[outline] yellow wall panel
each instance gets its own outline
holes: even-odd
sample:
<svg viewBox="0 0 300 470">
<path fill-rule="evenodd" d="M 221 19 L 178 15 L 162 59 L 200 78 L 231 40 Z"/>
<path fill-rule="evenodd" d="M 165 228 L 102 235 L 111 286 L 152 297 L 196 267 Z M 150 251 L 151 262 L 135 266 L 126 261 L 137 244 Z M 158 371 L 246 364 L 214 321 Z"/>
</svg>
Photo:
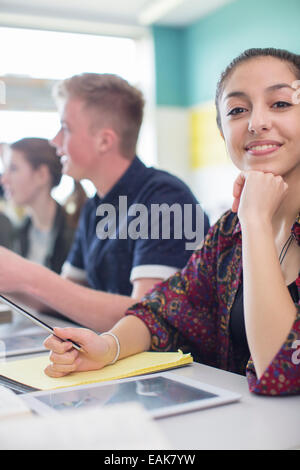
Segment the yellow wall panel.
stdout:
<svg viewBox="0 0 300 470">
<path fill-rule="evenodd" d="M 229 164 L 229 159 L 227 155 L 224 142 L 217 127 L 216 120 L 216 112 L 214 102 L 189 110 L 189 118 L 190 154 L 191 168 L 196 169 L 211 166 Z"/>
</svg>

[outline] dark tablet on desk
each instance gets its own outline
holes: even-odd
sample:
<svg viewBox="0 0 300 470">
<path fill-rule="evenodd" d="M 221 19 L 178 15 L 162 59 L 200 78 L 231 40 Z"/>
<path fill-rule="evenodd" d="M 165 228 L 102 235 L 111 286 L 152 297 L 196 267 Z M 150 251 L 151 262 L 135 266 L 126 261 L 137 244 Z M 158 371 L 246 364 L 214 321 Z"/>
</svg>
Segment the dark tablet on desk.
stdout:
<svg viewBox="0 0 300 470">
<path fill-rule="evenodd" d="M 238 394 L 218 388 L 168 372 L 148 375 L 138 377 L 76 387 L 60 389 L 52 391 L 35 392 L 24 395 L 23 398 L 33 411 L 41 415 L 55 414 L 59 412 L 66 412 L 89 407 L 109 406 L 116 404 L 126 404 L 132 402 L 139 403 L 149 412 L 152 417 L 157 418 L 225 404 L 235 402 L 241 398 Z"/>
<path fill-rule="evenodd" d="M 40 333 L 36 333 L 20 335 L 13 335 L 5 337 L 0 337 L 0 360 L 6 358 L 23 355 L 39 353 L 47 351 L 43 344 L 48 335 L 42 332 Z"/>
<path fill-rule="evenodd" d="M 0 385 L 4 386 L 10 389 L 16 393 L 17 394 L 22 394 L 36 391 L 37 389 L 34 388 L 15 381 L 8 378 L 0 375 Z"/>
</svg>

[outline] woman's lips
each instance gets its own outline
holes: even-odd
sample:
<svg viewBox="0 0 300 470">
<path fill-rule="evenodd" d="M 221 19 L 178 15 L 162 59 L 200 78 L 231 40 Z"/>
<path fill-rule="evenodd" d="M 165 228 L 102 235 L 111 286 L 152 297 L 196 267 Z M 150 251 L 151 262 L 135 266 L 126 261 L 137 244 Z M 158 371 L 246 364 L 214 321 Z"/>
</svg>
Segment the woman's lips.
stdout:
<svg viewBox="0 0 300 470">
<path fill-rule="evenodd" d="M 247 145 L 245 148 L 247 152 L 254 156 L 261 156 L 265 155 L 270 154 L 278 150 L 282 145 L 281 143 L 268 141 L 263 141 L 265 142 L 253 142 Z"/>
</svg>

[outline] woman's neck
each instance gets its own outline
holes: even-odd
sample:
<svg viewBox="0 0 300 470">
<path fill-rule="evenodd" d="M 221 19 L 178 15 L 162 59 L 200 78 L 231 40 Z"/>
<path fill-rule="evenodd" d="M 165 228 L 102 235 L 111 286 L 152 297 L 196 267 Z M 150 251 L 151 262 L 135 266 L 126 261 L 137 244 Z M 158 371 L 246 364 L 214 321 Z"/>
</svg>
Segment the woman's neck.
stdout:
<svg viewBox="0 0 300 470">
<path fill-rule="evenodd" d="M 279 208 L 275 214 L 273 218 L 273 229 L 275 233 L 283 232 L 290 233 L 291 227 L 300 211 L 300 193 L 299 189 L 300 173 L 300 165 L 290 174 L 286 175 L 283 179 L 288 185 L 288 189 L 287 194 Z"/>
<path fill-rule="evenodd" d="M 299 192 L 300 170 L 300 165 L 298 170 L 293 172 L 293 174 L 287 175 L 283 178 L 288 185 L 288 189 L 287 194 L 279 208 L 275 214 L 272 222 L 273 230 L 278 256 L 280 258 L 282 274 L 283 275 L 287 286 L 297 278 L 299 272 L 300 254 L 299 246 L 293 238 L 290 239 L 291 233 L 291 228 L 300 210 L 300 196 Z"/>
<path fill-rule="evenodd" d="M 34 227 L 41 231 L 47 232 L 52 229 L 56 213 L 56 208 L 57 206 L 55 200 L 51 197 L 49 193 L 45 194 L 40 194 L 30 206 L 30 213 L 32 221 Z"/>
</svg>

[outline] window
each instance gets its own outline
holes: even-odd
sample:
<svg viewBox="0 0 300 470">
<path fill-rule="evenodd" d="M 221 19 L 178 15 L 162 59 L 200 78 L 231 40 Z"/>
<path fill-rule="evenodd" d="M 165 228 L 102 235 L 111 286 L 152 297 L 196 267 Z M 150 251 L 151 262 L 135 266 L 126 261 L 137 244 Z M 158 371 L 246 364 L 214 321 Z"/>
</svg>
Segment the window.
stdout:
<svg viewBox="0 0 300 470">
<path fill-rule="evenodd" d="M 142 48 L 145 53 L 145 41 L 140 41 L 127 38 L 98 36 L 91 35 L 8 28 L 0 28 L 0 41 L 7 46 L 2 48 L 0 70 L 0 76 L 21 77 L 28 79 L 60 80 L 78 73 L 86 72 L 103 73 L 113 73 L 121 76 L 141 89 L 146 97 L 147 105 L 144 122 L 138 147 L 139 156 L 148 164 L 155 164 L 155 150 L 153 146 L 153 128 L 151 108 L 153 86 L 149 82 L 149 76 L 145 79 L 145 55 L 143 66 L 139 66 Z M 24 107 L 21 95 L 19 103 L 11 105 L 8 101 L 5 106 L 0 106 L 0 142 L 9 143 L 24 137 L 37 137 L 52 138 L 56 133 L 59 126 L 59 118 L 49 95 L 50 109 L 35 109 L 34 102 L 39 99 L 39 95 L 31 88 L 32 94 L 32 109 L 28 109 L 28 104 Z M 55 193 L 55 197 L 60 201 L 68 195 L 72 186 L 69 178 L 64 176 L 61 184 Z M 94 188 L 86 182 L 85 186 L 90 196 L 94 192 Z M 147 71 L 151 70 L 152 65 L 151 58 L 149 53 L 148 62 L 150 69 L 146 67 Z M 154 73 L 150 72 L 150 82 Z M 147 45 L 147 54 L 150 50 Z"/>
</svg>

